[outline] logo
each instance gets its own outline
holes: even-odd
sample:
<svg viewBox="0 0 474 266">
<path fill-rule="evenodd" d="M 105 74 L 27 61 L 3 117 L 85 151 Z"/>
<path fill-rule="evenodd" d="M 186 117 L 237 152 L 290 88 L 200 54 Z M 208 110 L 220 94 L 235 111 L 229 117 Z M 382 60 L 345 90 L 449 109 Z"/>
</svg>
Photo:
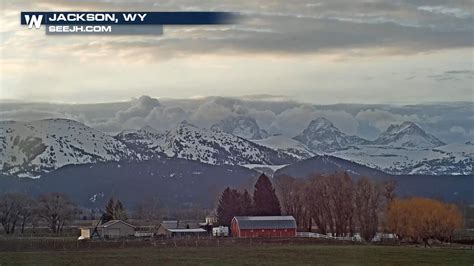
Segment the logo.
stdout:
<svg viewBox="0 0 474 266">
<path fill-rule="evenodd" d="M 163 25 L 209 25 L 234 24 L 236 15 L 229 12 L 21 12 L 21 25 L 27 25 L 28 29 L 40 29 L 42 25 L 46 26 L 46 34 L 101 34 L 124 35 L 146 35 L 150 34 L 159 35 L 163 34 Z"/>
<path fill-rule="evenodd" d="M 27 25 L 30 30 L 34 25 L 36 29 L 39 29 L 41 26 L 43 18 L 43 15 L 25 15 L 25 20 Z"/>
</svg>

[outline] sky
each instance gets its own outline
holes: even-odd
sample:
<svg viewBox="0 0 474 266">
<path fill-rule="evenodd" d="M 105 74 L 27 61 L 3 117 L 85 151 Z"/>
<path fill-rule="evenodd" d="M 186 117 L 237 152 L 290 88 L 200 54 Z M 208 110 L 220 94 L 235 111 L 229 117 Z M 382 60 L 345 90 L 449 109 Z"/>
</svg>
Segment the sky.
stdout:
<svg viewBox="0 0 474 266">
<path fill-rule="evenodd" d="M 352 103 L 378 104 L 383 103 L 408 104 L 438 102 L 474 101 L 474 48 L 474 6 L 471 1 L 457 0 L 364 0 L 289 1 L 263 0 L 241 1 L 230 0 L 208 1 L 173 0 L 167 1 L 126 1 L 118 0 L 89 1 L 57 0 L 41 1 L 1 0 L 0 5 L 0 101 L 13 101 L 75 103 L 118 102 L 145 95 L 156 98 L 195 99 L 210 96 L 274 95 L 301 102 L 317 104 Z M 29 30 L 20 24 L 20 11 L 229 11 L 239 13 L 241 18 L 236 25 L 202 26 L 165 26 L 164 36 L 46 36 L 43 30 Z"/>
</svg>

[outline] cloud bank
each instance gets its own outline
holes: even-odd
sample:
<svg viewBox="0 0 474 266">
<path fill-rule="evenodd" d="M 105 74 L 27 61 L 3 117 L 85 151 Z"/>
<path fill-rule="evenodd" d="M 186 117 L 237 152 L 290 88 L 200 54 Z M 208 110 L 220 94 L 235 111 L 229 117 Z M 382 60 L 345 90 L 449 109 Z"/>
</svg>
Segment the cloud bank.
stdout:
<svg viewBox="0 0 474 266">
<path fill-rule="evenodd" d="M 159 99 L 148 96 L 142 96 L 127 102 L 114 103 L 74 105 L 63 104 L 15 103 L 5 103 L 0 106 L 0 120 L 10 120 L 27 121 L 48 118 L 67 118 L 77 120 L 102 131 L 114 134 L 124 130 L 141 128 L 145 126 L 150 126 L 162 131 L 171 130 L 181 121 L 186 120 L 202 128 L 208 128 L 223 119 L 234 116 L 246 116 L 254 118 L 260 127 L 272 134 L 282 134 L 289 137 L 293 137 L 297 135 L 308 125 L 310 121 L 319 117 L 324 117 L 330 120 L 342 131 L 351 135 L 359 135 L 370 139 L 374 139 L 391 124 L 398 124 L 404 121 L 412 121 L 417 123 L 430 133 L 449 143 L 473 141 L 474 124 L 472 114 L 472 102 L 461 103 L 422 105 L 366 105 L 356 104 L 316 105 L 301 103 L 293 101 L 274 101 L 258 100 L 248 97 L 239 98 L 211 97 L 195 99 Z"/>
</svg>

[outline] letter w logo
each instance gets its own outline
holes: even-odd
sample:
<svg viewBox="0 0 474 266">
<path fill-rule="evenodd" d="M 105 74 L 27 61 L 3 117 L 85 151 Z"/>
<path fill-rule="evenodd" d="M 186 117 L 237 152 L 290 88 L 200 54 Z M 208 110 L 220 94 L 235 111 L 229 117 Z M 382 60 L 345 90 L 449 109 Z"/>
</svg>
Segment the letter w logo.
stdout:
<svg viewBox="0 0 474 266">
<path fill-rule="evenodd" d="M 43 17 L 43 15 L 37 15 L 39 16 L 33 15 L 30 18 L 30 15 L 25 15 L 25 20 L 28 25 L 28 27 L 30 30 L 33 26 L 34 25 L 36 29 L 39 29 L 41 25 Z"/>
</svg>

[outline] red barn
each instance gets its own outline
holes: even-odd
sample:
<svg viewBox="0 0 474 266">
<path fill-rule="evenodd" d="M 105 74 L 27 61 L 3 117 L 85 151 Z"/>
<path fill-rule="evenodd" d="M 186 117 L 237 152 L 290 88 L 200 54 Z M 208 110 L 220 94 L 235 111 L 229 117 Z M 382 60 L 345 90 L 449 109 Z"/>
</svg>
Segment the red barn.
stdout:
<svg viewBox="0 0 474 266">
<path fill-rule="evenodd" d="M 247 237 L 251 238 L 262 237 L 296 237 L 296 222 L 293 216 L 237 216 L 232 219 L 231 224 L 231 232 L 233 237 Z"/>
</svg>

